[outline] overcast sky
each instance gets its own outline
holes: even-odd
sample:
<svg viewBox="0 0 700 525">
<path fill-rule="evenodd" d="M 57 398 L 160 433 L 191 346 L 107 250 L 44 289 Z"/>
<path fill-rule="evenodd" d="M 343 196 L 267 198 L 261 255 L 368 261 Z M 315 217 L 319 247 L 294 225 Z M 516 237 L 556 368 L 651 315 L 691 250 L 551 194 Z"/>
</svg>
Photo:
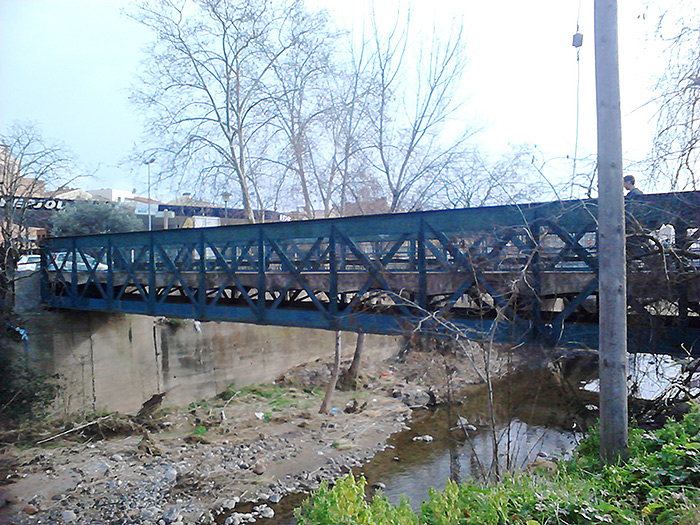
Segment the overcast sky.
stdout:
<svg viewBox="0 0 700 525">
<path fill-rule="evenodd" d="M 12 121 L 34 121 L 45 137 L 62 141 L 78 156 L 79 160 L 96 172 L 96 179 L 80 183 L 86 188 L 113 187 L 146 193 L 145 166 L 135 172 L 120 164 L 140 138 L 141 124 L 138 114 L 126 98 L 142 55 L 140 51 L 150 36 L 143 28 L 119 13 L 125 2 L 114 0 L 0 0 L 0 128 L 4 132 Z M 593 0 L 477 0 L 410 1 L 416 21 L 437 18 L 440 25 L 462 17 L 466 28 L 469 60 L 463 92 L 465 115 L 483 128 L 474 141 L 493 154 L 506 150 L 509 144 L 531 143 L 537 146 L 544 159 L 573 156 L 576 127 L 577 62 L 572 40 L 578 20 L 584 39 L 580 54 L 581 82 L 578 157 L 595 153 L 595 114 Z M 658 53 L 651 52 L 645 39 L 653 25 L 641 2 L 619 2 L 623 135 L 626 162 L 640 160 L 648 153 L 653 131 L 650 106 L 643 106 L 652 96 L 651 87 L 663 64 Z M 344 24 L 358 24 L 363 15 L 363 3 L 309 0 L 310 5 L 332 7 L 332 13 Z M 389 20 L 398 0 L 382 0 L 378 2 Z M 558 176 L 571 169 L 571 162 L 558 163 L 551 176 Z"/>
</svg>

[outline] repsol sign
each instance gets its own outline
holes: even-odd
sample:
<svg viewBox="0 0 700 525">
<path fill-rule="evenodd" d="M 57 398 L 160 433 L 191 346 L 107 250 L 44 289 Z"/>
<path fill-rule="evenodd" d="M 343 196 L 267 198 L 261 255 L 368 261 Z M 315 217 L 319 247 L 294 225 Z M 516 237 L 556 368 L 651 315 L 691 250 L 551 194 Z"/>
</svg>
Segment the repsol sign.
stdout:
<svg viewBox="0 0 700 525">
<path fill-rule="evenodd" d="M 12 197 L 0 196 L 0 208 L 28 209 L 41 210 L 55 210 L 55 211 L 63 209 L 65 205 L 71 201 L 60 199 L 44 198 L 22 197 Z"/>
</svg>

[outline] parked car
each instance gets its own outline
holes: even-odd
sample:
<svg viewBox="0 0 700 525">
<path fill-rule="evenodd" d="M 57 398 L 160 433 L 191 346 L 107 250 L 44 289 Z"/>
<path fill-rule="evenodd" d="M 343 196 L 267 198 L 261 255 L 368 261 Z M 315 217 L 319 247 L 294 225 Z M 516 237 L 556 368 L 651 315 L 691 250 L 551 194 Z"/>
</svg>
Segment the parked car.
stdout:
<svg viewBox="0 0 700 525">
<path fill-rule="evenodd" d="M 17 263 L 16 270 L 20 272 L 27 271 L 33 272 L 39 270 L 41 261 L 41 256 L 38 254 L 26 254 L 21 256 Z"/>
<path fill-rule="evenodd" d="M 49 264 L 49 271 L 73 272 L 74 252 L 58 252 L 53 255 L 53 259 Z M 79 272 L 92 271 L 90 270 L 101 271 L 108 271 L 108 265 L 97 261 L 94 257 L 86 254 L 78 254 L 76 269 Z"/>
</svg>

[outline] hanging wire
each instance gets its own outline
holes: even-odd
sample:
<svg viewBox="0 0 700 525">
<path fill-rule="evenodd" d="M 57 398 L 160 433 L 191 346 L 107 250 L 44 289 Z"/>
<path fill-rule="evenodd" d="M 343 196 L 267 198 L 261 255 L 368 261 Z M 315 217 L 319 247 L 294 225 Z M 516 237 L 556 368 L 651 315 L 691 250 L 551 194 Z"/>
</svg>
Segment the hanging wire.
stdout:
<svg viewBox="0 0 700 525">
<path fill-rule="evenodd" d="M 573 167 L 572 180 L 570 194 L 570 198 L 573 198 L 573 194 L 576 177 L 576 168 L 578 152 L 579 131 L 580 111 L 580 52 L 583 40 L 583 36 L 580 32 L 580 20 L 581 0 L 579 0 L 576 27 L 576 32 L 573 37 L 572 45 L 576 48 L 577 74 L 576 95 L 576 111 L 575 134 L 575 138 L 573 160 Z"/>
</svg>

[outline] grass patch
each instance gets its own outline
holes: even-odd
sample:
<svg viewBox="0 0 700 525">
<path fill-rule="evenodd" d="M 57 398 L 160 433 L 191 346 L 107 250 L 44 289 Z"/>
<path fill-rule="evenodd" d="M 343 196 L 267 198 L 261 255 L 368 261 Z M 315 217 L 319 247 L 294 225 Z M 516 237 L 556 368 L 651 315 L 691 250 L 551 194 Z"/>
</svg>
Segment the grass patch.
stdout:
<svg viewBox="0 0 700 525">
<path fill-rule="evenodd" d="M 235 384 L 231 383 L 226 389 L 217 395 L 218 398 L 224 401 L 228 401 L 234 397 L 238 394 L 238 392 L 235 388 Z"/>
<path fill-rule="evenodd" d="M 263 384 L 259 385 L 252 385 L 244 387 L 237 391 L 238 397 L 267 402 L 272 411 L 280 411 L 285 408 L 290 407 L 294 408 L 306 406 L 310 400 L 316 397 L 317 393 L 300 393 L 298 390 L 274 384 Z"/>
</svg>

